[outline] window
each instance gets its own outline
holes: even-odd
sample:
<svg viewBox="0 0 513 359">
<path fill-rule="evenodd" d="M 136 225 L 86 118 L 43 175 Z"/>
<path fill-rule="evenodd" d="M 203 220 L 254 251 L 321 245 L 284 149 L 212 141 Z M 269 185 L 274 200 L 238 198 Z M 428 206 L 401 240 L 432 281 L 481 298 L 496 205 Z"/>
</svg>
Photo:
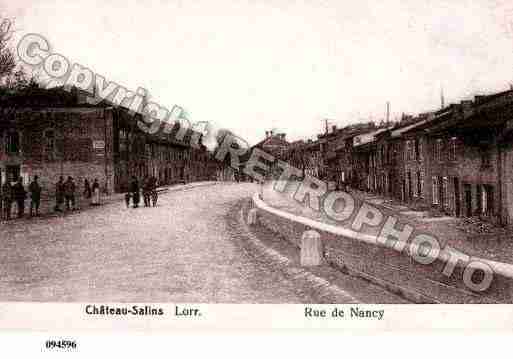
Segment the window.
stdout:
<svg viewBox="0 0 513 359">
<path fill-rule="evenodd" d="M 19 132 L 15 131 L 11 131 L 6 134 L 5 151 L 7 153 L 16 154 L 20 152 L 20 136 Z"/>
<path fill-rule="evenodd" d="M 417 171 L 417 195 L 418 197 L 422 197 L 423 185 L 423 180 L 420 171 Z"/>
<path fill-rule="evenodd" d="M 481 155 L 481 166 L 482 168 L 486 168 L 491 166 L 491 152 L 489 148 L 483 148 L 480 153 Z"/>
<path fill-rule="evenodd" d="M 414 156 L 416 160 L 420 160 L 421 158 L 421 143 L 420 139 L 416 139 L 415 142 L 415 149 Z"/>
<path fill-rule="evenodd" d="M 457 159 L 457 139 L 456 137 L 452 137 L 450 141 L 449 158 L 450 161 L 456 161 Z"/>
<path fill-rule="evenodd" d="M 435 159 L 436 161 L 441 162 L 443 161 L 443 144 L 442 139 L 437 139 L 435 143 L 435 152 L 434 150 Z"/>
<path fill-rule="evenodd" d="M 128 143 L 129 139 L 128 132 L 124 129 L 120 129 L 119 134 L 119 151 L 122 152 L 128 151 Z"/>
<path fill-rule="evenodd" d="M 440 201 L 442 205 L 446 208 L 450 207 L 449 206 L 448 189 L 448 177 L 443 177 L 442 180 L 442 197 Z"/>
<path fill-rule="evenodd" d="M 405 160 L 407 161 L 411 160 L 411 141 L 409 140 L 406 141 L 405 156 Z"/>
<path fill-rule="evenodd" d="M 435 204 L 439 204 L 439 200 L 438 202 L 439 196 L 439 192 L 438 194 L 439 188 L 438 178 L 437 176 L 433 176 L 432 179 L 432 203 Z"/>
</svg>

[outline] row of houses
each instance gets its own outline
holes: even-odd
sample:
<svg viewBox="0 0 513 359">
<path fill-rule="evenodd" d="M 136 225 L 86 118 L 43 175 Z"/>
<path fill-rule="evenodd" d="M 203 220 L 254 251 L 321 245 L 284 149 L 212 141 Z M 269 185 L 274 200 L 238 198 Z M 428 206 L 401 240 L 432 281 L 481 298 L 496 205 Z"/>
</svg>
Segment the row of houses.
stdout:
<svg viewBox="0 0 513 359">
<path fill-rule="evenodd" d="M 383 123 L 378 126 L 373 123 L 361 123 L 341 128 L 333 127 L 329 132 L 319 135 L 316 140 L 281 143 L 277 157 L 302 170 L 304 175 L 312 175 L 328 182 L 332 187 L 356 189 L 377 194 L 404 202 L 416 208 L 427 209 L 454 216 L 477 216 L 497 224 L 513 226 L 513 90 L 477 97 L 473 99 L 450 105 L 439 110 L 414 116 L 406 116 L 398 123 Z M 271 132 L 259 146 L 265 149 L 265 144 L 274 141 L 278 137 Z"/>
<path fill-rule="evenodd" d="M 189 130 L 185 137 L 179 141 L 176 135 L 179 128 L 175 126 L 166 133 L 149 134 L 141 130 L 137 124 L 141 118 L 141 114 L 132 114 L 124 107 L 112 106 L 108 103 L 91 104 L 77 91 L 66 91 L 61 88 L 47 90 L 35 88 L 26 93 L 16 94 L 2 99 L 0 107 L 0 171 L 2 183 L 22 177 L 26 183 L 37 174 L 45 192 L 51 193 L 59 176 L 72 176 L 77 181 L 98 179 L 104 191 L 108 193 L 126 191 L 131 177 L 135 176 L 140 179 L 146 176 L 155 176 L 161 184 L 202 180 L 215 180 L 223 170 L 220 165 L 200 142 L 198 147 L 189 146 L 191 136 L 200 135 Z"/>
<path fill-rule="evenodd" d="M 396 126 L 375 131 L 364 141 L 361 135 L 353 137 L 350 151 L 341 151 L 353 158 L 353 163 L 340 162 L 341 171 L 356 174 L 348 179 L 353 187 L 391 197 L 416 206 L 436 209 L 446 214 L 456 216 L 476 216 L 503 225 L 513 226 L 513 90 L 488 96 L 478 96 L 472 101 L 465 101 L 447 107 L 435 112 L 421 115 L 415 118 L 412 124 Z"/>
</svg>

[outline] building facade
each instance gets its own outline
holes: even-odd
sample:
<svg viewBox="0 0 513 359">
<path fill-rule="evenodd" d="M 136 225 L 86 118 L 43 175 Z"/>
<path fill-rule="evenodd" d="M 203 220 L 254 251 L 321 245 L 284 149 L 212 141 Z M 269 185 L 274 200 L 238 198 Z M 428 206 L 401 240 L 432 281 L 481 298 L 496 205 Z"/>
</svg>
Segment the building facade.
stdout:
<svg viewBox="0 0 513 359">
<path fill-rule="evenodd" d="M 488 96 L 478 96 L 472 101 L 463 101 L 459 104 L 451 105 L 436 112 L 420 115 L 408 123 L 397 125 L 393 128 L 382 131 L 369 132 L 354 138 L 352 154 L 352 161 L 344 160 L 342 171 L 357 172 L 356 180 L 351 183 L 355 187 L 400 200 L 418 208 L 433 209 L 447 215 L 468 217 L 475 216 L 485 220 L 504 225 L 513 226 L 513 90 Z"/>
<path fill-rule="evenodd" d="M 171 184 L 176 182 L 215 179 L 220 166 L 201 143 L 195 148 L 187 145 L 187 141 L 194 133 L 188 132 L 183 142 L 173 138 L 173 133 L 152 135 L 143 132 L 137 125 L 138 114 L 133 116 L 123 107 L 112 107 L 107 104 L 91 105 L 81 101 L 77 94 L 58 89 L 46 90 L 41 89 L 27 96 L 17 96 L 5 101 L 0 110 L 0 170 L 2 182 L 22 177 L 26 185 L 36 174 L 39 178 L 45 194 L 54 193 L 54 186 L 60 176 L 72 176 L 80 186 L 86 178 L 90 182 L 97 178 L 105 193 L 126 191 L 130 177 L 135 176 L 140 179 L 148 175 L 153 175 L 158 179 L 160 184 Z"/>
</svg>

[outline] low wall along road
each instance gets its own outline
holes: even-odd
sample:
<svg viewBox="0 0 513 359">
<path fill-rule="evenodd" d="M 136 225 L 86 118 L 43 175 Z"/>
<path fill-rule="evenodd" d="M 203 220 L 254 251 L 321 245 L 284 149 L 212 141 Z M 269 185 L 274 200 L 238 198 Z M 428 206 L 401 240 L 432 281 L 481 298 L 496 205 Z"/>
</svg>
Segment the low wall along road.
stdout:
<svg viewBox="0 0 513 359">
<path fill-rule="evenodd" d="M 363 277 L 409 299 L 419 303 L 513 303 L 513 265 L 471 257 L 470 261 L 478 260 L 487 264 L 493 269 L 493 280 L 488 289 L 482 292 L 475 292 L 466 287 L 463 280 L 464 269 L 468 263 L 458 261 L 452 275 L 448 277 L 442 273 L 447 263 L 447 258 L 440 256 L 431 264 L 422 264 L 415 261 L 407 248 L 400 252 L 377 241 L 375 236 L 361 233 L 342 227 L 320 222 L 271 207 L 260 199 L 259 195 L 255 194 L 252 199 L 252 205 L 257 211 L 256 224 L 264 226 L 273 231 L 300 248 L 303 233 L 308 230 L 315 230 L 320 234 L 324 248 L 323 253 L 326 262 L 345 272 Z"/>
</svg>

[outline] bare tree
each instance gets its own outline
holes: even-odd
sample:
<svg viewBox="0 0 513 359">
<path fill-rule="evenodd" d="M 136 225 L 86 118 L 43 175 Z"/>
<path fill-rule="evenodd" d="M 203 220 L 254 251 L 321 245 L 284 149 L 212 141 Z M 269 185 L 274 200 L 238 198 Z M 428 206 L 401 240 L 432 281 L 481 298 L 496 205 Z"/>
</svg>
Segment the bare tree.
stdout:
<svg viewBox="0 0 513 359">
<path fill-rule="evenodd" d="M 9 46 L 9 43 L 12 37 L 13 29 L 13 24 L 12 20 L 5 18 L 0 18 L 0 80 L 2 80 L 8 76 L 10 76 L 14 70 L 16 66 L 16 59 L 14 54 L 12 50 Z"/>
</svg>

